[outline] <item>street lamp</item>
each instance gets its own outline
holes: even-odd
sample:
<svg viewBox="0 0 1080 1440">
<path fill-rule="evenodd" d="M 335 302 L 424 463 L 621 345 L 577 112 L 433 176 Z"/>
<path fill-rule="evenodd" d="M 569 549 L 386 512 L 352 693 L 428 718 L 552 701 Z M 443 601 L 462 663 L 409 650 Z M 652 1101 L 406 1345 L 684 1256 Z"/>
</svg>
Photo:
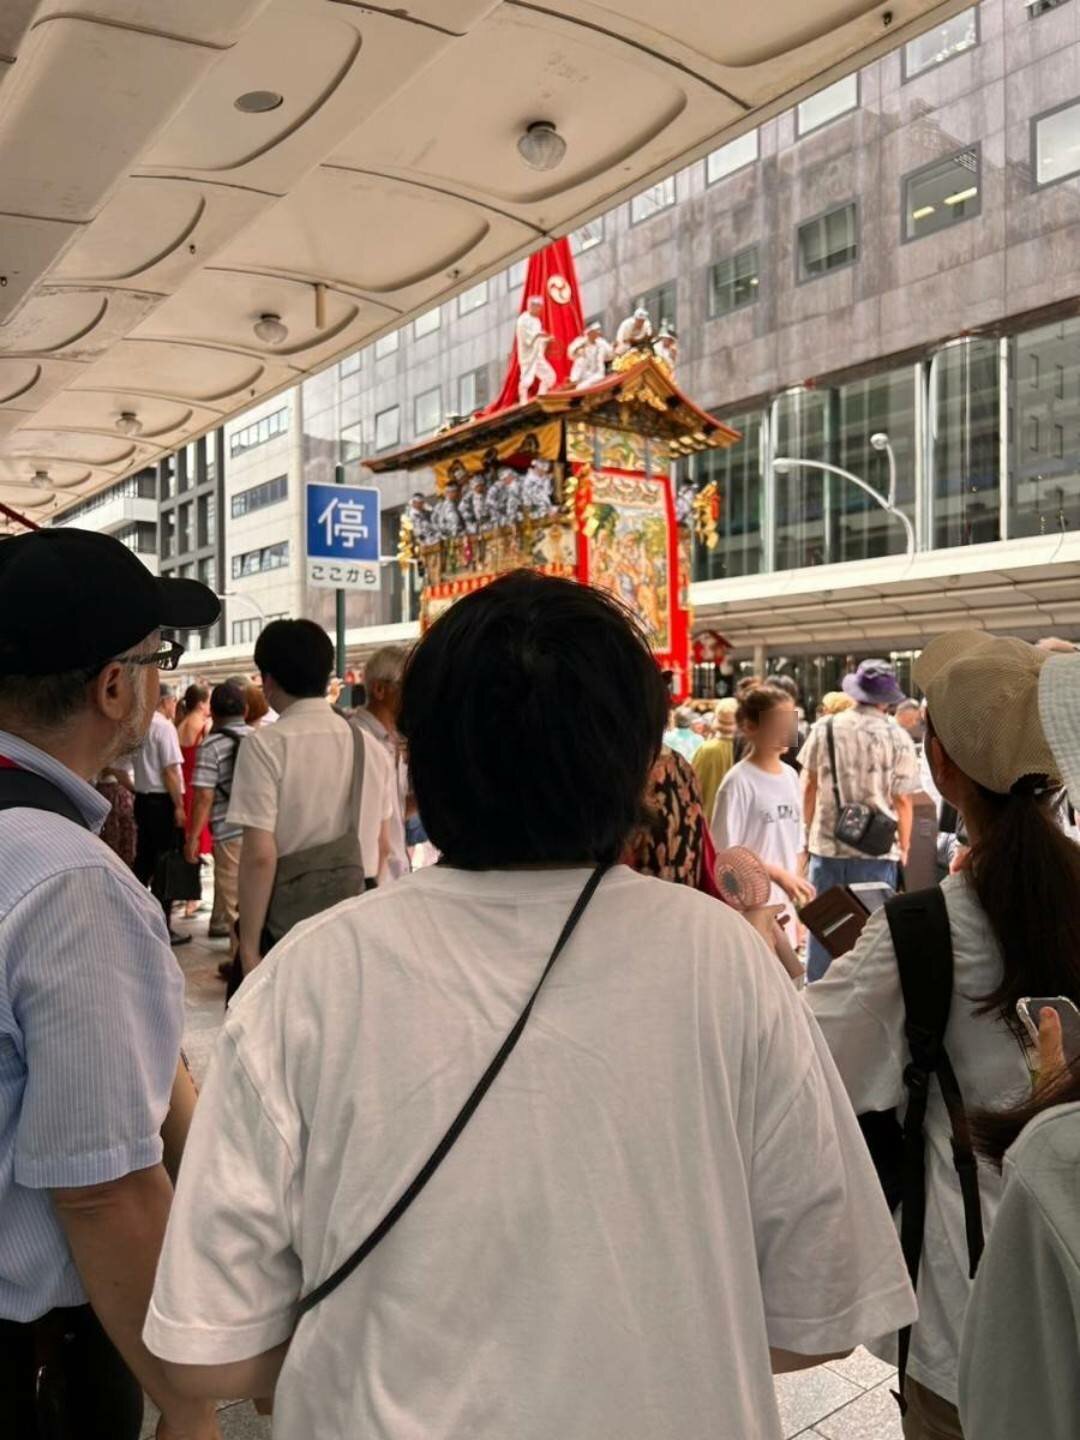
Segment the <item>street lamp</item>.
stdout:
<svg viewBox="0 0 1080 1440">
<path fill-rule="evenodd" d="M 774 457 L 773 462 L 774 471 L 778 474 L 785 474 L 794 468 L 812 469 L 836 475 L 851 482 L 878 503 L 884 511 L 899 521 L 904 527 L 907 540 L 907 558 L 912 560 L 916 550 L 914 529 L 909 518 L 896 504 L 897 477 L 895 455 L 888 436 L 885 432 L 875 432 L 869 439 L 873 449 L 886 455 L 889 474 L 888 493 L 884 496 L 866 481 L 844 468 L 825 462 L 792 457 Z"/>
</svg>

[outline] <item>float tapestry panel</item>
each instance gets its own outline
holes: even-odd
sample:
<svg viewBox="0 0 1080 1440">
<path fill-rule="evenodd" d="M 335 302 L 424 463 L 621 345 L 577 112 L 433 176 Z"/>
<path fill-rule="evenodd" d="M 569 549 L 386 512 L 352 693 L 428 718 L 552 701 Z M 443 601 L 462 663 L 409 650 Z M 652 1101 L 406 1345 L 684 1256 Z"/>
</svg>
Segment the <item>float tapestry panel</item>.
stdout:
<svg viewBox="0 0 1080 1440">
<path fill-rule="evenodd" d="M 590 583 L 617 596 L 639 617 L 654 651 L 668 655 L 673 649 L 671 584 L 678 581 L 670 562 L 672 547 L 672 517 L 666 481 L 607 470 L 594 471 L 591 486 L 592 518 L 588 543 L 588 572 Z"/>
</svg>

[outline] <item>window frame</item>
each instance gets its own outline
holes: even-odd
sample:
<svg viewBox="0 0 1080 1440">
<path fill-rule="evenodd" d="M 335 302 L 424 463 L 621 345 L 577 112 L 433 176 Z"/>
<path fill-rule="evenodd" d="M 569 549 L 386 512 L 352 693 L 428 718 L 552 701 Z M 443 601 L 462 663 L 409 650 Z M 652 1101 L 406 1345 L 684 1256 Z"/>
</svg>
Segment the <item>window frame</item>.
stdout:
<svg viewBox="0 0 1080 1440">
<path fill-rule="evenodd" d="M 399 402 L 377 413 L 375 417 L 374 444 L 376 453 L 385 453 L 401 443 L 401 406 Z M 393 440 L 381 445 L 378 439 L 380 418 L 396 412 L 397 418 L 396 435 Z"/>
<path fill-rule="evenodd" d="M 761 276 L 760 247 L 756 241 L 730 254 L 722 257 L 709 265 L 707 273 L 707 320 L 722 319 L 750 306 L 758 300 L 761 290 Z M 734 267 L 740 258 L 752 252 L 755 256 L 755 271 L 758 281 L 750 298 L 722 310 L 715 308 L 714 301 L 715 292 L 713 279 L 714 273 L 721 265 L 729 264 Z M 739 278 L 733 272 L 732 285 Z"/>
<path fill-rule="evenodd" d="M 760 162 L 761 156 L 761 144 L 760 125 L 719 146 L 704 157 L 706 189 L 712 187 Z M 710 176 L 710 163 L 715 155 L 745 139 L 748 135 L 752 135 L 755 141 L 753 157 L 741 163 L 732 169 L 715 176 Z"/>
<path fill-rule="evenodd" d="M 861 209 L 859 197 L 832 205 L 821 211 L 796 223 L 794 251 L 795 276 L 797 285 L 809 284 L 832 276 L 858 264 L 861 256 Z M 802 255 L 799 239 L 800 230 L 811 224 L 825 219 L 833 213 L 852 208 L 854 215 L 855 253 L 851 260 L 846 261 L 819 274 L 802 274 Z"/>
<path fill-rule="evenodd" d="M 380 361 L 398 353 L 401 345 L 401 329 L 399 328 L 379 337 L 373 344 L 373 353 L 375 361 Z"/>
<path fill-rule="evenodd" d="M 794 108 L 795 118 L 795 134 L 796 142 L 859 110 L 862 103 L 862 74 L 857 70 L 823 87 L 812 95 L 797 103 Z M 853 78 L 855 83 L 855 98 L 853 104 L 812 125 L 804 127 L 801 121 L 801 112 L 803 106 L 829 90 L 851 81 Z"/>
<path fill-rule="evenodd" d="M 481 365 L 464 372 L 457 377 L 456 390 L 457 414 L 471 416 L 490 403 L 490 373 L 488 365 Z M 486 393 L 483 399 L 479 400 L 474 406 L 466 408 L 462 406 L 462 395 L 461 390 L 462 382 L 472 376 L 480 375 L 484 374 L 484 386 Z"/>
<path fill-rule="evenodd" d="M 416 394 L 413 399 L 413 429 L 416 439 L 426 439 L 436 434 L 446 418 L 443 402 L 443 385 L 438 384 Z M 433 395 L 437 395 L 439 415 L 435 425 L 430 428 L 421 429 L 419 413 L 420 401 L 429 399 Z"/>
<path fill-rule="evenodd" d="M 913 243 L 933 235 L 952 230 L 958 225 L 982 217 L 983 183 L 981 141 L 976 141 L 938 159 L 928 162 L 901 176 L 900 183 L 900 208 L 901 244 Z M 975 178 L 977 182 L 978 198 L 977 208 L 955 220 L 917 234 L 908 234 L 908 188 L 911 182 L 927 172 L 969 153 L 974 154 L 976 162 Z"/>
<path fill-rule="evenodd" d="M 412 321 L 413 341 L 419 341 L 437 333 L 442 327 L 442 306 L 437 304 Z M 421 330 L 417 328 L 420 321 L 429 319 L 434 316 L 434 323 L 429 328 Z"/>
<path fill-rule="evenodd" d="M 456 298 L 456 313 L 458 318 L 464 318 L 475 313 L 489 304 L 491 299 L 490 288 L 490 283 L 488 279 L 484 279 L 470 286 L 465 290 L 459 293 Z M 462 302 L 467 297 L 483 289 L 484 299 L 466 309 L 462 309 Z"/>
<path fill-rule="evenodd" d="M 982 42 L 982 30 L 979 4 L 975 4 L 969 7 L 969 11 L 961 11 L 941 24 L 940 28 L 970 11 L 974 15 L 975 27 L 975 37 L 972 44 L 954 52 L 941 60 L 935 61 L 914 71 L 909 71 L 908 58 L 908 48 L 914 41 L 907 41 L 900 49 L 901 71 L 901 83 L 906 84 L 912 82 L 954 60 L 979 48 Z"/>
<path fill-rule="evenodd" d="M 1041 192 L 1080 175 L 1080 163 L 1076 168 L 1056 177 L 1052 180 L 1040 181 L 1038 162 L 1038 127 L 1040 123 L 1066 110 L 1076 109 L 1080 117 L 1080 93 L 1074 98 L 1031 116 L 1029 123 L 1029 148 L 1031 175 L 1031 187 L 1033 192 Z"/>
<path fill-rule="evenodd" d="M 288 499 L 288 471 L 230 494 L 230 520 L 239 520 L 249 515 L 271 507 Z M 273 498 L 254 505 L 246 503 L 238 509 L 238 503 L 259 492 L 267 492 L 280 484 L 283 486 L 282 492 Z"/>
<path fill-rule="evenodd" d="M 362 351 L 354 351 L 337 362 L 338 379 L 342 380 L 360 372 L 362 364 Z"/>
<path fill-rule="evenodd" d="M 676 175 L 672 174 L 644 189 L 629 199 L 629 222 L 632 227 L 647 223 L 677 206 L 677 192 Z M 635 217 L 635 206 L 642 197 L 668 184 L 671 186 L 671 199 L 662 205 L 653 209 L 646 215 Z"/>
<path fill-rule="evenodd" d="M 588 253 L 603 243 L 606 238 L 606 215 L 603 213 L 586 222 L 571 232 L 569 238 L 571 253 L 576 258 L 581 255 Z M 586 228 L 599 224 L 599 233 L 586 244 L 580 244 L 577 238 Z"/>
</svg>

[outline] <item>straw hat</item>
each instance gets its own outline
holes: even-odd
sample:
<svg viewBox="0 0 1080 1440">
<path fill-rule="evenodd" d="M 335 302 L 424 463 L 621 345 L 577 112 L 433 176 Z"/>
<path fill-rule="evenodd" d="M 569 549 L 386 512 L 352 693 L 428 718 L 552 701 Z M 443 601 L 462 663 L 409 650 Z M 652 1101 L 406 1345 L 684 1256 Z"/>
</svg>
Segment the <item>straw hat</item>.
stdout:
<svg viewBox="0 0 1080 1440">
<path fill-rule="evenodd" d="M 926 695 L 931 723 L 950 758 L 964 773 L 993 793 L 1006 794 L 1025 776 L 1048 776 L 1053 783 L 1060 783 L 1060 770 L 1043 728 L 1039 704 L 1040 674 L 1048 658 L 1046 652 L 1017 639 L 997 637 L 978 631 L 957 631 L 933 639 L 913 666 L 914 679 Z"/>
</svg>

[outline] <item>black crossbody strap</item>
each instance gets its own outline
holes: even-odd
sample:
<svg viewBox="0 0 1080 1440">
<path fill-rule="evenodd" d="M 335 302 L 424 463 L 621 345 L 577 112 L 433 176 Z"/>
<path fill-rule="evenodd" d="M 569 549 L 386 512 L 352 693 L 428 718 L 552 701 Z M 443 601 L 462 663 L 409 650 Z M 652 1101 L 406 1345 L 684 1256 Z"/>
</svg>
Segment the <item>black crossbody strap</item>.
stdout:
<svg viewBox="0 0 1080 1440">
<path fill-rule="evenodd" d="M 896 954 L 905 1008 L 905 1031 L 911 1058 L 903 1076 L 908 1098 L 903 1127 L 901 1245 L 913 1287 L 917 1286 L 925 1230 L 926 1200 L 925 1119 L 931 1081 L 936 1074 L 951 1121 L 953 1157 L 962 1192 L 972 1277 L 982 1250 L 983 1236 L 976 1167 L 960 1088 L 944 1044 L 953 994 L 953 955 L 948 913 L 943 892 L 936 888 L 894 898 L 886 904 L 886 914 Z M 898 1394 L 902 1412 L 906 1409 L 904 1390 L 911 1337 L 910 1326 L 899 1333 Z"/>
<path fill-rule="evenodd" d="M 517 1021 L 434 1151 L 408 1187 L 357 1249 L 325 1280 L 298 1302 L 298 1318 L 304 1315 L 338 1288 L 357 1268 L 406 1211 L 429 1181 L 460 1135 L 521 1036 L 539 992 L 548 974 L 569 940 L 589 903 L 610 867 L 605 865 L 596 867 L 578 898 L 565 924 L 542 974 Z"/>
<path fill-rule="evenodd" d="M 89 829 L 86 819 L 72 800 L 57 786 L 50 781 L 32 772 L 5 768 L 0 771 L 0 810 L 19 808 L 30 808 L 60 815 L 85 829 Z"/>
<path fill-rule="evenodd" d="M 833 724 L 833 719 L 831 716 L 826 722 L 826 730 L 832 786 L 834 796 L 836 815 L 836 821 L 838 822 L 844 807 L 839 786 L 838 771 Z"/>
</svg>

